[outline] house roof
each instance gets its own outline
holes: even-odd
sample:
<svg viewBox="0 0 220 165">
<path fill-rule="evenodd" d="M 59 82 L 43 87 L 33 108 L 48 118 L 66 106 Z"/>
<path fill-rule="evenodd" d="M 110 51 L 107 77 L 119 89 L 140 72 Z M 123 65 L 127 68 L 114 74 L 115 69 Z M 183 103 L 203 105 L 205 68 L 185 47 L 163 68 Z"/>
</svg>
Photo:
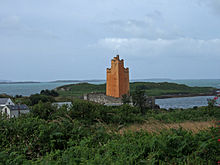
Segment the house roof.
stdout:
<svg viewBox="0 0 220 165">
<path fill-rule="evenodd" d="M 0 104 L 6 104 L 9 99 L 10 98 L 0 98 Z"/>
<path fill-rule="evenodd" d="M 19 104 L 21 105 L 15 104 L 17 105 L 7 105 L 7 107 L 11 110 L 29 110 L 28 106 L 24 104 Z"/>
</svg>

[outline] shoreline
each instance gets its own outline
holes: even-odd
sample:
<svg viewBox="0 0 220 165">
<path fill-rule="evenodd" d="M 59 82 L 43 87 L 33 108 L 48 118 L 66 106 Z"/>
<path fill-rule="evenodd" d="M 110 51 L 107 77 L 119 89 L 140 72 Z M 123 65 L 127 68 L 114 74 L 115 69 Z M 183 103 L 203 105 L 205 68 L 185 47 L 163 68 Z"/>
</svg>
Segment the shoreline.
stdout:
<svg viewBox="0 0 220 165">
<path fill-rule="evenodd" d="M 215 93 L 209 93 L 205 94 L 203 93 L 201 94 L 188 94 L 174 95 L 167 95 L 159 96 L 155 96 L 155 99 L 162 99 L 175 98 L 190 97 L 206 96 L 215 96 Z"/>
</svg>

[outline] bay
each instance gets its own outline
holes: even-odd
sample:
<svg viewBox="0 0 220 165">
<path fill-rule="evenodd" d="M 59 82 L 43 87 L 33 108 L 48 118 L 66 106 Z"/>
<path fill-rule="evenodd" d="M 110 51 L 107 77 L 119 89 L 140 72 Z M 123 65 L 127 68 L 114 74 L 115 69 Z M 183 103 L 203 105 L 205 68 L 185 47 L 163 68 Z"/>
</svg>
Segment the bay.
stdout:
<svg viewBox="0 0 220 165">
<path fill-rule="evenodd" d="M 207 98 L 208 99 L 212 99 L 215 97 L 213 96 L 197 96 L 195 97 L 188 97 L 174 98 L 160 99 L 156 99 L 156 105 L 157 103 L 160 107 L 161 108 L 167 109 L 172 108 L 172 109 L 179 108 L 185 109 L 190 108 L 196 107 L 207 106 L 208 104 Z M 217 102 L 218 106 L 220 103 L 220 99 L 218 99 Z"/>
</svg>

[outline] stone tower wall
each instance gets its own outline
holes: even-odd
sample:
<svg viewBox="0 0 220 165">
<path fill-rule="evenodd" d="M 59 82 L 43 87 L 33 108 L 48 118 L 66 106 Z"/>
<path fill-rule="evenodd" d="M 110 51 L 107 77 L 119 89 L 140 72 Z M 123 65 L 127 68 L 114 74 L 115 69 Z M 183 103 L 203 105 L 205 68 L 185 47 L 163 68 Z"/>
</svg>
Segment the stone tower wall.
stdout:
<svg viewBox="0 0 220 165">
<path fill-rule="evenodd" d="M 109 69 L 107 69 L 107 77 L 106 94 L 108 96 L 117 97 L 122 97 L 123 94 L 129 94 L 129 70 L 128 68 L 124 68 L 124 61 L 119 59 L 119 55 L 118 55 L 112 59 L 111 62 L 111 68 Z"/>
</svg>

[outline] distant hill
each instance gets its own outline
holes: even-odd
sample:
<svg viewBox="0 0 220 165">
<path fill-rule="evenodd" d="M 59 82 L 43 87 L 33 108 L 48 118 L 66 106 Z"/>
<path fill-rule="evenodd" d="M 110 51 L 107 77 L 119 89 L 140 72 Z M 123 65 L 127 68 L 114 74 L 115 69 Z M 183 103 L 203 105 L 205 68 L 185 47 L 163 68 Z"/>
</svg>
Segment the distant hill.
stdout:
<svg viewBox="0 0 220 165">
<path fill-rule="evenodd" d="M 0 82 L 12 82 L 9 80 L 0 80 Z"/>
<path fill-rule="evenodd" d="M 60 83 L 65 82 L 63 83 L 68 82 L 73 82 L 73 83 L 77 82 L 81 83 L 88 82 L 101 82 L 106 80 L 57 80 L 55 81 L 50 81 L 50 83 Z"/>
<path fill-rule="evenodd" d="M 32 83 L 39 83 L 41 82 L 28 81 L 17 82 L 9 81 L 1 81 L 0 79 L 0 84 L 19 84 Z"/>
</svg>

